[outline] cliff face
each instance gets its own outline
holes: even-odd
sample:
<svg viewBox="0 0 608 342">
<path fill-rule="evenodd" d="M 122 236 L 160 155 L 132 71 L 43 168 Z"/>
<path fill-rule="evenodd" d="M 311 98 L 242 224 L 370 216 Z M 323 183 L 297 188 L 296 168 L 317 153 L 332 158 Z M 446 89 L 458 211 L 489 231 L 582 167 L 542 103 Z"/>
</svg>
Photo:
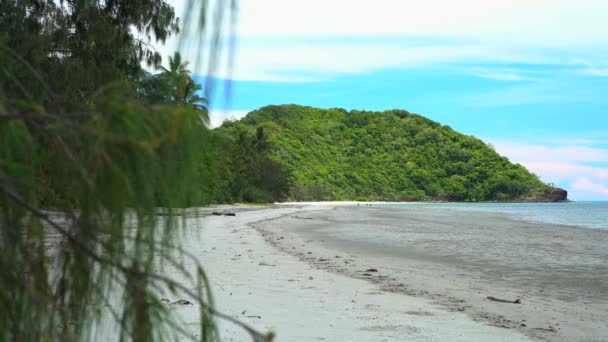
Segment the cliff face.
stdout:
<svg viewBox="0 0 608 342">
<path fill-rule="evenodd" d="M 559 188 L 547 188 L 542 193 L 529 196 L 524 196 L 515 201 L 519 202 L 559 202 L 568 201 L 568 193 L 566 190 Z"/>
<path fill-rule="evenodd" d="M 559 188 L 549 188 L 551 189 L 546 189 L 542 195 L 540 196 L 539 201 L 548 202 L 556 202 L 565 201 L 567 200 L 567 196 L 568 194 L 566 190 Z"/>
</svg>

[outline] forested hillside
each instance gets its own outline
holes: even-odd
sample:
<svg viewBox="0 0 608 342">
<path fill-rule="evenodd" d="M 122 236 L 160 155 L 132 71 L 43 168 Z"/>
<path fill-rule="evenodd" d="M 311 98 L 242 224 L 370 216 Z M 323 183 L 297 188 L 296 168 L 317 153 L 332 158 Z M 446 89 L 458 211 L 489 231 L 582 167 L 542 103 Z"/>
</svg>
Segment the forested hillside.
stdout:
<svg viewBox="0 0 608 342">
<path fill-rule="evenodd" d="M 288 198 L 295 200 L 389 200 L 393 201 L 412 200 L 487 201 L 538 200 L 556 200 L 548 194 L 558 191 L 545 184 L 521 165 L 514 164 L 477 138 L 459 133 L 449 127 L 403 110 L 393 110 L 378 112 L 337 109 L 322 109 L 293 105 L 266 106 L 250 113 L 239 122 L 227 122 L 216 132 L 226 135 L 235 135 L 229 132 L 262 131 L 268 141 L 267 154 L 269 159 L 276 162 L 286 172 L 289 183 Z"/>
</svg>

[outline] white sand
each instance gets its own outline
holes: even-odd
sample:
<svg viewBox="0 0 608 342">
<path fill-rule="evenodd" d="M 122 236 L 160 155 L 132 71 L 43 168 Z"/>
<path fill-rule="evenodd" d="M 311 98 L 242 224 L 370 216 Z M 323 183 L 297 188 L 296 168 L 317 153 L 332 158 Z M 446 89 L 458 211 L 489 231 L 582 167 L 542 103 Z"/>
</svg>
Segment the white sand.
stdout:
<svg viewBox="0 0 608 342">
<path fill-rule="evenodd" d="M 329 210 L 330 206 L 298 206 L 291 207 L 285 206 L 277 208 L 257 208 L 251 211 L 238 212 L 236 217 L 210 216 L 188 219 L 188 228 L 183 240 L 183 247 L 198 257 L 210 277 L 218 310 L 238 318 L 260 330 L 276 332 L 276 341 L 520 341 L 529 339 L 516 331 L 496 327 L 474 320 L 462 312 L 450 312 L 444 307 L 433 304 L 429 299 L 381 291 L 378 286 L 365 280 L 352 278 L 318 269 L 294 256 L 280 251 L 268 243 L 250 224 L 288 214 L 296 214 L 303 210 Z M 198 308 L 194 305 L 176 307 L 173 311 L 182 317 L 192 332 L 198 334 Z M 230 323 L 220 321 L 220 332 L 224 341 L 245 341 L 250 340 L 244 331 Z"/>
</svg>

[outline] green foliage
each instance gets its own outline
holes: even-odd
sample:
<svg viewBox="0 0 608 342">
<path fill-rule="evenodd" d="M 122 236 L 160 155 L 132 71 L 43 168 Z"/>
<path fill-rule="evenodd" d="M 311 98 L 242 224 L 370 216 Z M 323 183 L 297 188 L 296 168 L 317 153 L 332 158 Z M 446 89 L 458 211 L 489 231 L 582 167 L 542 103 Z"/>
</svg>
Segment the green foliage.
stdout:
<svg viewBox="0 0 608 342">
<path fill-rule="evenodd" d="M 143 72 L 141 62 L 160 66 L 160 57 L 148 44 L 152 41 L 163 41 L 179 27 L 172 7 L 162 0 L 125 1 L 61 0 L 18 0 L 0 2 L 0 186 L 0 341 L 72 341 L 93 339 L 109 320 L 113 321 L 120 339 L 137 341 L 174 340 L 183 337 L 208 341 L 218 339 L 214 321 L 218 316 L 238 324 L 260 342 L 267 338 L 242 323 L 215 310 L 204 271 L 197 258 L 171 243 L 182 222 L 178 208 L 201 202 L 201 153 L 214 138 L 204 124 L 207 114 L 204 101 L 195 94 L 199 88 L 191 79 L 185 64 L 177 54 L 172 58 L 170 68 L 157 77 Z M 179 323 L 160 299 L 161 291 L 194 302 L 200 308 L 201 336 L 194 336 Z M 183 283 L 163 276 L 157 268 L 168 264 L 189 282 Z M 213 56 L 219 43 L 219 30 L 214 30 L 216 37 L 211 46 Z M 197 269 L 193 272 L 184 266 L 184 258 Z M 222 11 L 214 11 L 214 18 L 221 24 Z M 202 7 L 199 20 L 204 20 L 207 7 Z"/>
<path fill-rule="evenodd" d="M 378 112 L 336 109 L 322 109 L 292 105 L 264 107 L 250 113 L 238 123 L 227 123 L 222 129 L 242 125 L 263 128 L 272 147 L 268 152 L 268 157 L 282 165 L 290 180 L 289 196 L 296 200 L 422 200 L 472 201 L 514 200 L 533 193 L 539 193 L 549 187 L 519 164 L 513 164 L 478 139 L 455 132 L 449 127 L 403 110 L 393 110 Z"/>
<path fill-rule="evenodd" d="M 140 83 L 140 93 L 145 100 L 155 103 L 170 103 L 191 106 L 202 113 L 207 114 L 207 109 L 206 107 L 207 101 L 198 95 L 202 87 L 191 78 L 191 72 L 188 68 L 188 62 L 182 62 L 180 53 L 176 52 L 169 60 L 170 69 L 161 67 L 162 72 L 154 75 L 145 74 Z M 208 121 L 206 114 L 203 120 Z"/>
<path fill-rule="evenodd" d="M 267 203 L 285 200 L 289 188 L 288 177 L 287 173 L 282 165 L 268 157 L 268 153 L 271 147 L 266 133 L 263 127 L 254 128 L 238 123 L 232 123 L 213 131 L 206 141 L 208 148 L 203 151 L 200 166 L 200 175 L 201 193 L 206 195 L 203 204 L 212 203 L 240 202 L 259 203 Z"/>
<path fill-rule="evenodd" d="M 169 237 L 179 221 L 170 218 L 162 225 L 156 225 L 157 205 L 173 209 L 189 200 L 197 180 L 196 162 L 202 136 L 206 132 L 196 111 L 176 106 L 149 107 L 135 100 L 128 86 L 117 85 L 108 88 L 79 113 L 65 112 L 58 115 L 42 111 L 21 112 L 22 118 L 11 120 L 0 125 L 0 191 L 1 248 L 0 303 L 0 331 L 6 339 L 43 340 L 85 339 L 102 305 L 101 299 L 108 298 L 118 283 L 124 284 L 124 310 L 121 322 L 125 329 L 124 333 L 138 341 L 166 337 L 169 320 L 159 320 L 165 310 L 158 302 L 152 289 L 155 282 L 147 278 L 146 274 L 152 274 L 155 255 L 164 250 L 159 237 Z M 46 250 L 47 242 L 58 243 L 56 250 Z M 40 208 L 57 210 L 55 215 Z"/>
<path fill-rule="evenodd" d="M 142 71 L 140 64 L 144 61 L 153 66 L 159 66 L 162 58 L 149 44 L 153 41 L 164 41 L 170 35 L 178 32 L 178 20 L 171 6 L 162 0 L 117 1 L 66 0 L 62 1 L 19 0 L 0 2 L 0 58 L 3 62 L 1 85 L 7 99 L 21 98 L 25 95 L 30 99 L 54 100 L 73 104 L 75 99 L 83 100 L 103 86 L 115 81 L 138 78 Z M 138 36 L 133 28 L 142 33 Z"/>
</svg>

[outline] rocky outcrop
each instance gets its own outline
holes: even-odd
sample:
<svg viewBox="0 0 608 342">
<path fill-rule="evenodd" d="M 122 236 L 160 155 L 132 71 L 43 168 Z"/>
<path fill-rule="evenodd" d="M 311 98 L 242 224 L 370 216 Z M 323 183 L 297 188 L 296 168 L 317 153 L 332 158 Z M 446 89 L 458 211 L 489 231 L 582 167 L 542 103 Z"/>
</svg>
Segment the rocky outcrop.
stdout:
<svg viewBox="0 0 608 342">
<path fill-rule="evenodd" d="M 548 202 L 554 202 L 567 201 L 568 199 L 567 197 L 568 193 L 566 190 L 559 188 L 551 188 L 546 190 L 542 196 L 543 199 Z"/>
<path fill-rule="evenodd" d="M 567 197 L 568 193 L 566 190 L 559 188 L 547 188 L 541 193 L 534 195 L 518 199 L 518 202 L 561 202 L 568 201 Z"/>
</svg>

